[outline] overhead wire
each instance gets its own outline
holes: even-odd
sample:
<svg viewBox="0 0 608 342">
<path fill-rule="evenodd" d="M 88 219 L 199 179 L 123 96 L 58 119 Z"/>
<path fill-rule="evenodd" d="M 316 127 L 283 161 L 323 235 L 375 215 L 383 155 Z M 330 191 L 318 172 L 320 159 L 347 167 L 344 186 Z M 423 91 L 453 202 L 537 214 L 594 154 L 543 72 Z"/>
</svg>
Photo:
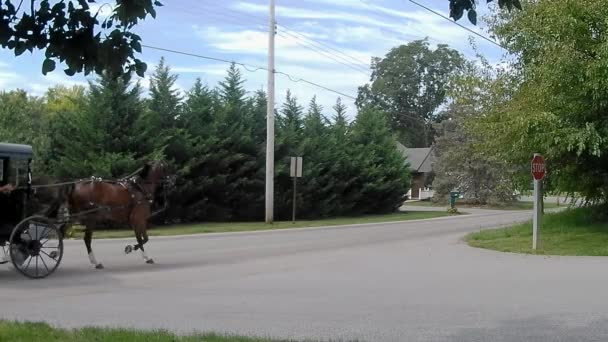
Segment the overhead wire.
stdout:
<svg viewBox="0 0 608 342">
<path fill-rule="evenodd" d="M 446 20 L 453 24 L 458 26 L 479 37 L 505 50 L 507 50 L 506 48 L 494 40 L 459 23 L 440 13 L 414 0 L 406 0 Z M 364 0 L 359 0 L 362 1 Z"/>
<path fill-rule="evenodd" d="M 277 34 L 283 37 L 288 38 L 286 34 L 296 39 L 295 42 L 298 45 L 304 48 L 312 51 L 320 55 L 330 59 L 336 62 L 353 70 L 361 73 L 368 77 L 369 74 L 368 70 L 356 65 L 348 64 L 344 62 L 333 56 L 329 53 L 324 52 L 316 47 L 311 46 L 299 41 L 298 37 L 289 33 L 285 32 L 285 33 L 278 32 Z"/>
<path fill-rule="evenodd" d="M 295 34 L 300 36 L 307 40 L 308 40 L 333 51 L 342 55 L 351 60 L 356 64 L 368 65 L 367 64 L 367 62 L 361 60 L 356 57 L 354 57 L 349 54 L 339 50 L 335 48 L 328 44 L 318 40 L 316 40 L 305 35 L 297 32 L 296 30 L 280 22 L 279 27 L 283 29 L 282 30 L 286 31 L 290 31 Z"/>
<path fill-rule="evenodd" d="M 364 63 L 352 56 L 346 53 L 332 47 L 327 44 L 320 42 L 289 28 L 285 25 L 277 23 L 277 35 L 287 39 L 292 40 L 298 45 L 315 53 L 356 71 L 363 73 L 369 77 L 369 67 Z M 248 22 L 255 24 L 258 31 L 265 32 L 268 24 L 265 20 L 257 16 L 244 16 L 239 12 L 229 9 L 216 6 L 214 7 L 225 11 L 219 11 L 212 9 L 206 9 L 205 13 L 216 17 L 220 16 L 242 27 L 249 27 L 243 23 Z M 179 8 L 182 10 L 192 14 L 192 9 Z M 227 13 L 232 12 L 233 14 Z"/>
<path fill-rule="evenodd" d="M 143 47 L 155 50 L 199 58 L 209 60 L 217 61 L 232 64 L 238 65 L 243 67 L 247 70 L 251 72 L 255 72 L 261 70 L 269 71 L 268 68 L 263 67 L 235 61 L 231 60 L 208 56 L 192 53 L 171 49 L 142 44 L 142 48 Z M 356 97 L 349 95 L 339 91 L 335 90 L 314 82 L 307 80 L 303 78 L 296 77 L 287 73 L 280 71 L 274 70 L 274 74 L 279 74 L 285 76 L 293 82 L 297 83 L 302 82 L 333 93 L 352 99 L 352 100 L 356 100 Z M 247 69 L 249 68 L 253 68 L 253 70 Z"/>
</svg>

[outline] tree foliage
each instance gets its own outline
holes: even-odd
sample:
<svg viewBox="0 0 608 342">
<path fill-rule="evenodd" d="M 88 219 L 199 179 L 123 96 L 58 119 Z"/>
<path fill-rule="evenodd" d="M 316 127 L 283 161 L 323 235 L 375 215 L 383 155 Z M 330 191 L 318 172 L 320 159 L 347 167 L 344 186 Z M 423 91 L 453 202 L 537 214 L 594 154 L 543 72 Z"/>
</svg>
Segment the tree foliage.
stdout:
<svg viewBox="0 0 608 342">
<path fill-rule="evenodd" d="M 39 1 L 31 0 L 27 1 L 5 0 L 0 5 L 0 46 L 13 51 L 17 57 L 27 51 L 42 50 L 45 54 L 45 59 L 42 65 L 42 74 L 54 71 L 58 62 L 66 64 L 65 73 L 70 76 L 83 72 L 86 76 L 92 72 L 100 73 L 105 72 L 113 76 L 127 75 L 134 71 L 142 78 L 147 67 L 145 63 L 135 57 L 135 53 L 141 53 L 141 38 L 132 31 L 133 27 L 148 16 L 156 17 L 156 8 L 163 5 L 157 0 L 123 1 L 118 0 L 103 4 L 94 11 L 91 6 L 96 0 L 65 0 L 59 1 L 43 0 Z M 109 6 L 113 12 L 108 18 L 100 21 L 98 12 L 105 6 Z"/>
<path fill-rule="evenodd" d="M 510 51 L 518 56 L 509 73 L 515 81 L 505 82 L 506 77 L 498 77 L 494 83 L 499 87 L 506 85 L 500 93 L 507 94 L 506 101 L 498 102 L 477 124 L 477 131 L 484 137 L 483 146 L 511 163 L 522 166 L 522 174 L 530 181 L 529 163 L 534 152 L 544 154 L 548 167 L 547 187 L 572 192 L 578 192 L 590 200 L 605 201 L 608 196 L 608 120 L 605 114 L 608 110 L 607 55 L 608 38 L 605 18 L 608 14 L 604 1 L 594 0 L 579 1 L 559 0 L 554 1 L 525 1 L 526 11 L 497 14 L 490 22 L 492 31 L 501 39 Z"/>
<path fill-rule="evenodd" d="M 477 204 L 500 204 L 514 201 L 516 188 L 513 179 L 513 168 L 490 153 L 478 151 L 476 145 L 477 141 L 474 134 L 467 131 L 467 121 L 474 120 L 479 113 L 473 112 L 472 108 L 461 103 L 452 103 L 443 115 L 445 119 L 437 125 L 438 136 L 434 148 L 434 152 L 437 159 L 433 166 L 434 176 L 433 183 L 434 195 L 433 200 L 439 202 L 447 202 L 451 191 L 459 191 L 464 198 L 466 202 Z"/>
<path fill-rule="evenodd" d="M 477 24 L 476 0 L 449 0 L 450 17 L 456 21 L 460 20 L 465 13 L 467 13 L 467 18 L 473 25 Z M 500 8 L 505 8 L 510 11 L 516 8 L 521 10 L 522 6 L 520 0 L 497 0 L 498 4 Z M 489 0 L 485 1 L 489 4 L 494 1 L 493 0 Z"/>
<path fill-rule="evenodd" d="M 141 97 L 141 89 L 139 84 L 132 85 L 104 74 L 97 82 L 91 82 L 88 91 L 83 98 L 74 99 L 80 105 L 73 110 L 63 110 L 54 117 L 51 136 L 53 155 L 49 156 L 53 171 L 58 178 L 80 178 L 94 175 L 104 177 L 119 177 L 135 169 L 139 161 L 144 157 L 142 147 L 143 135 L 137 128 L 137 123 L 143 115 L 145 108 Z"/>
<path fill-rule="evenodd" d="M 149 98 L 143 99 L 140 85 L 104 75 L 87 87 L 51 88 L 43 98 L 34 98 L 21 91 L 0 94 L 0 122 L 12 122 L 10 115 L 19 115 L 23 120 L 15 124 L 1 126 L 0 138 L 6 141 L 35 144 L 37 159 L 43 159 L 48 168 L 36 172 L 61 179 L 86 178 L 91 176 L 118 177 L 136 169 L 145 159 L 162 156 L 179 172 L 175 191 L 169 195 L 170 209 L 158 218 L 159 222 L 171 222 L 257 220 L 263 218 L 265 201 L 266 94 L 260 90 L 248 96 L 243 87 L 245 80 L 235 64 L 230 67 L 224 80 L 212 88 L 198 80 L 186 94 L 178 93 L 175 85 L 176 77 L 162 60 L 152 77 Z M 298 216 L 308 218 L 390 212 L 402 204 L 409 182 L 409 171 L 404 156 L 399 152 L 384 113 L 371 109 L 362 110 L 351 124 L 348 119 L 346 106 L 338 98 L 333 113 L 325 113 L 314 97 L 306 110 L 288 90 L 283 104 L 277 114 L 276 128 L 275 211 L 277 219 L 290 219 L 293 198 L 292 181 L 289 174 L 289 156 L 304 157 L 304 176 L 298 180 Z"/>
<path fill-rule="evenodd" d="M 357 103 L 358 107 L 362 108 L 369 105 L 376 107 L 388 113 L 392 127 L 398 132 L 401 141 L 408 147 L 426 147 L 431 144 L 432 136 L 431 125 L 437 110 L 446 100 L 446 90 L 451 76 L 463 68 L 465 61 L 461 54 L 445 45 L 440 45 L 432 51 L 426 39 L 411 42 L 392 49 L 384 58 L 374 58 L 372 62 L 372 70 L 371 83 L 360 88 Z"/>
</svg>

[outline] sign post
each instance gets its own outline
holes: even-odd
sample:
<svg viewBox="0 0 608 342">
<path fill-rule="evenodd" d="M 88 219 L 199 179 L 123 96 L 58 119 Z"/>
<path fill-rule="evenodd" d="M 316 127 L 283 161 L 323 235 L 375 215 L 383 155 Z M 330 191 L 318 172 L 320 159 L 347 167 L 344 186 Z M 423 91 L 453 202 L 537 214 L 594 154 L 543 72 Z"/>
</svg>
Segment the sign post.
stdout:
<svg viewBox="0 0 608 342">
<path fill-rule="evenodd" d="M 296 202 L 297 194 L 296 190 L 297 188 L 297 178 L 302 177 L 302 157 L 291 157 L 290 175 L 293 179 L 293 203 L 292 222 L 295 223 L 296 211 Z"/>
<path fill-rule="evenodd" d="M 531 163 L 531 172 L 533 176 L 534 182 L 534 190 L 533 235 L 533 249 L 537 250 L 538 232 L 542 224 L 542 203 L 543 197 L 542 193 L 541 182 L 545 175 L 546 170 L 544 158 L 539 154 L 535 153 Z"/>
</svg>

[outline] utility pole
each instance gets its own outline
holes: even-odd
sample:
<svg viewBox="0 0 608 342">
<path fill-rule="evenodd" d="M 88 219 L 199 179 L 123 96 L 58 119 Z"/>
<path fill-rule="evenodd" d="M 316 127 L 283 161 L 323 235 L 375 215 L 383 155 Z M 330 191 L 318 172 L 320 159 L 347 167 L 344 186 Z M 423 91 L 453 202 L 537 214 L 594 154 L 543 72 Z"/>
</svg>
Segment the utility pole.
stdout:
<svg viewBox="0 0 608 342">
<path fill-rule="evenodd" d="M 268 34 L 269 38 L 268 47 L 268 90 L 267 113 L 267 135 L 266 158 L 266 179 L 265 202 L 265 207 L 266 211 L 265 218 L 266 223 L 273 223 L 274 192 L 274 116 L 275 86 L 274 82 L 275 74 L 274 58 L 275 48 L 275 0 L 270 0 L 269 13 L 269 29 Z"/>
</svg>

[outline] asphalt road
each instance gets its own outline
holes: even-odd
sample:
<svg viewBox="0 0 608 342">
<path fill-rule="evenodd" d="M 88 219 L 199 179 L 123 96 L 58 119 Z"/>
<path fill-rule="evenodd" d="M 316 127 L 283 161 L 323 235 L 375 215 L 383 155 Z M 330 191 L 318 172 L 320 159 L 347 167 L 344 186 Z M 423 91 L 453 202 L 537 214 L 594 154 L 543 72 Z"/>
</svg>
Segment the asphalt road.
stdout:
<svg viewBox="0 0 608 342">
<path fill-rule="evenodd" d="M 197 330 L 299 339 L 383 341 L 608 341 L 608 259 L 585 257 L 541 257 L 507 254 L 471 248 L 461 241 L 464 233 L 530 218 L 530 212 L 505 212 L 475 211 L 474 215 L 399 223 L 255 233 L 220 234 L 170 238 L 152 238 L 149 244 L 150 255 L 158 263 L 147 266 L 138 254 L 123 255 L 124 240 L 94 240 L 95 255 L 107 267 L 103 270 L 92 269 L 81 241 L 67 241 L 64 261 L 56 273 L 41 281 L 27 280 L 8 267 L 0 268 L 0 319 L 42 320 L 67 328 L 87 325 L 169 329 L 183 334 Z"/>
</svg>

